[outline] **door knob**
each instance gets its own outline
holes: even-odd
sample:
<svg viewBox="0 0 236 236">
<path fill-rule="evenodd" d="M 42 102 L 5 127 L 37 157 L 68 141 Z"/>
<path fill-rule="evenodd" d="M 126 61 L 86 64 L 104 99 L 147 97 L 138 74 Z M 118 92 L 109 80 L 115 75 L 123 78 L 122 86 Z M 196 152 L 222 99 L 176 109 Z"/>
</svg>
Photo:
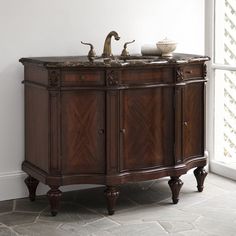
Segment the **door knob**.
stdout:
<svg viewBox="0 0 236 236">
<path fill-rule="evenodd" d="M 186 120 L 184 123 L 185 128 L 186 127 L 188 126 L 188 122 Z"/>
<path fill-rule="evenodd" d="M 98 131 L 99 135 L 105 134 L 104 133 L 104 129 L 101 129 Z"/>
<path fill-rule="evenodd" d="M 125 133 L 125 129 L 120 129 L 120 132 L 124 134 Z"/>
</svg>

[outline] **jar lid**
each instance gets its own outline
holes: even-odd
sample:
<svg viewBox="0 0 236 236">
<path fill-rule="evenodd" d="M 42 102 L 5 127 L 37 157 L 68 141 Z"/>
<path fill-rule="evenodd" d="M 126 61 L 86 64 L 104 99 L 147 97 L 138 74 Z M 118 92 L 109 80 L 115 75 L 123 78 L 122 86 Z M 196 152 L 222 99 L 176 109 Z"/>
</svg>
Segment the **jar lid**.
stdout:
<svg viewBox="0 0 236 236">
<path fill-rule="evenodd" d="M 167 38 L 166 36 L 163 40 L 158 41 L 158 44 L 176 44 L 176 42 L 172 40 Z"/>
</svg>

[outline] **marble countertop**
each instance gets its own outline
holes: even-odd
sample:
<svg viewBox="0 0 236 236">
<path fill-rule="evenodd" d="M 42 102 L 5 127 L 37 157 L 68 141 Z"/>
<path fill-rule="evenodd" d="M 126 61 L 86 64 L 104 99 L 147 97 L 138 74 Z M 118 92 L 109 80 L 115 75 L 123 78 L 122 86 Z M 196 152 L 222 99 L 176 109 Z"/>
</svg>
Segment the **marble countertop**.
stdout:
<svg viewBox="0 0 236 236">
<path fill-rule="evenodd" d="M 107 58 L 97 57 L 92 62 L 88 60 L 87 56 L 74 56 L 52 57 L 37 57 L 21 58 L 19 61 L 24 64 L 29 63 L 39 64 L 46 67 L 50 68 L 81 67 L 124 67 L 129 66 L 133 67 L 138 66 L 152 66 L 156 65 L 175 64 L 181 64 L 194 62 L 207 61 L 211 59 L 207 56 L 196 55 L 190 54 L 186 54 L 176 53 L 171 57 L 149 56 L 136 55 L 126 56 L 128 57 L 115 56 L 111 58 Z"/>
</svg>

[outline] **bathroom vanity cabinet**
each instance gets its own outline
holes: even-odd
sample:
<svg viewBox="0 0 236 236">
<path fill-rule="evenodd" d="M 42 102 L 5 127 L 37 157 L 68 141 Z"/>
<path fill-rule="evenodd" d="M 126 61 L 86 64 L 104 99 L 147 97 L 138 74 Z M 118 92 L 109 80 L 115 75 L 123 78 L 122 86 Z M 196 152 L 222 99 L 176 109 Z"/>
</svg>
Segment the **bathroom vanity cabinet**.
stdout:
<svg viewBox="0 0 236 236">
<path fill-rule="evenodd" d="M 47 194 L 50 202 L 52 215 L 57 214 L 61 192 L 59 186 L 75 184 L 100 184 L 108 186 L 105 192 L 107 199 L 109 214 L 113 214 L 116 201 L 119 195 L 119 185 L 129 182 L 149 180 L 170 176 L 169 184 L 172 192 L 173 203 L 177 203 L 180 189 L 183 183 L 179 177 L 195 166 L 194 174 L 197 180 L 198 191 L 202 192 L 204 179 L 207 174 L 203 168 L 207 161 L 205 153 L 205 104 L 206 62 L 210 58 L 193 55 L 176 54 L 168 59 L 155 57 L 143 60 L 140 58 L 136 60 L 112 60 L 108 62 L 98 61 L 89 62 L 86 57 L 59 57 L 37 58 L 23 58 L 19 60 L 24 64 L 25 112 L 25 159 L 21 167 L 29 176 L 24 180 L 29 190 L 30 200 L 35 200 L 35 192 L 39 181 L 51 187 Z"/>
</svg>

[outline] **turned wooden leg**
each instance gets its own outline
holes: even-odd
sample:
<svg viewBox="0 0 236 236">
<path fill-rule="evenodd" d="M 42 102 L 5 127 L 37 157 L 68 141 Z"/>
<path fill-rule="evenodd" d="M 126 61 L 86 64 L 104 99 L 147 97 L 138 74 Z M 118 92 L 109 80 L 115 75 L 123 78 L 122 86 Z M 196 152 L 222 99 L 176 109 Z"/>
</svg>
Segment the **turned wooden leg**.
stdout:
<svg viewBox="0 0 236 236">
<path fill-rule="evenodd" d="M 168 182 L 169 185 L 172 192 L 172 199 L 174 204 L 177 204 L 179 200 L 179 193 L 181 188 L 183 184 L 182 180 L 178 178 L 180 177 L 178 176 L 173 176 L 175 177 L 171 177 L 171 178 Z"/>
<path fill-rule="evenodd" d="M 47 192 L 47 195 L 49 199 L 51 210 L 51 212 L 52 216 L 56 216 L 58 212 L 59 207 L 60 199 L 62 195 L 62 193 L 59 189 L 59 186 L 50 186 L 51 189 Z"/>
<path fill-rule="evenodd" d="M 29 193 L 29 197 L 30 201 L 35 201 L 36 194 L 36 190 L 39 183 L 39 181 L 31 176 L 28 176 L 24 181 L 28 189 Z"/>
<path fill-rule="evenodd" d="M 197 187 L 199 192 L 202 192 L 204 187 L 204 182 L 206 175 L 207 177 L 207 173 L 204 169 L 204 167 L 198 167 L 194 170 L 194 174 L 197 181 Z"/>
<path fill-rule="evenodd" d="M 115 211 L 114 209 L 116 204 L 116 201 L 119 196 L 119 191 L 116 186 L 107 186 L 107 188 L 104 193 L 105 193 L 105 195 L 107 199 L 107 205 L 108 213 L 109 215 L 113 215 Z"/>
</svg>

